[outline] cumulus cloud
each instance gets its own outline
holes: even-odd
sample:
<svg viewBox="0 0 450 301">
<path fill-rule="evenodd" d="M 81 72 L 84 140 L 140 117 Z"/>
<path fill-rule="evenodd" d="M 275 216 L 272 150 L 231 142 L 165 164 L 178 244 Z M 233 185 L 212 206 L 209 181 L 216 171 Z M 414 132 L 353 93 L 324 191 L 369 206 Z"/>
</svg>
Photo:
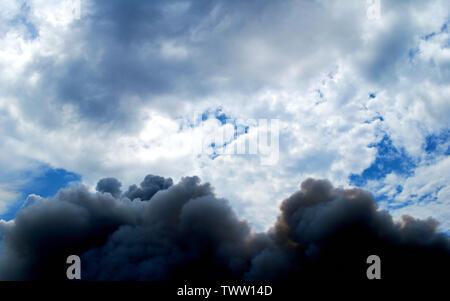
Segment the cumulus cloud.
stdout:
<svg viewBox="0 0 450 301">
<path fill-rule="evenodd" d="M 378 209 L 371 194 L 365 190 L 334 188 L 328 180 L 307 179 L 301 185 L 299 190 L 283 201 L 277 221 L 269 231 L 257 232 L 244 220 L 237 216 L 227 200 L 216 197 L 211 184 L 201 183 L 199 177 L 185 177 L 176 185 L 163 186 L 147 201 L 131 200 L 124 194 L 115 197 L 108 191 L 92 193 L 82 186 L 62 190 L 53 198 L 47 200 L 35 198 L 35 202 L 22 209 L 13 221 L 0 223 L 4 251 L 0 260 L 0 279 L 65 279 L 65 259 L 72 254 L 81 255 L 83 280 L 165 280 L 224 279 L 273 280 L 309 278 L 350 279 L 365 278 L 366 258 L 373 253 L 381 257 L 384 279 L 436 278 L 439 271 L 446 271 L 450 262 L 450 239 L 437 231 L 437 223 L 434 219 L 419 220 L 405 215 L 400 221 L 394 221 L 387 211 Z M 165 179 L 148 175 L 143 183 L 163 183 Z M 118 181 L 109 179 L 99 181 L 101 188 L 112 182 L 114 188 L 118 188 Z"/>
</svg>

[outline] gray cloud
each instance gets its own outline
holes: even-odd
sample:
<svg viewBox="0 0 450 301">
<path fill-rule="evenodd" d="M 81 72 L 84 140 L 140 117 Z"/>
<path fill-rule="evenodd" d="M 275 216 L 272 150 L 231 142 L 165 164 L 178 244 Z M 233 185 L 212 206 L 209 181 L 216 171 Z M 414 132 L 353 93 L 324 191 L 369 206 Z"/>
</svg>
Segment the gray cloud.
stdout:
<svg viewBox="0 0 450 301">
<path fill-rule="evenodd" d="M 100 180 L 99 180 L 95 189 L 99 192 L 105 193 L 109 193 L 113 196 L 116 197 L 121 195 L 121 188 L 120 190 L 121 185 L 120 181 L 119 181 L 115 178 L 104 178 Z"/>
<path fill-rule="evenodd" d="M 394 222 L 388 212 L 379 210 L 369 192 L 359 189 L 346 189 L 334 188 L 329 181 L 309 179 L 303 182 L 299 190 L 283 201 L 278 219 L 274 226 L 267 232 L 255 233 L 247 222 L 238 218 L 226 200 L 217 198 L 208 182 L 201 185 L 199 177 L 186 177 L 174 185 L 163 185 L 172 181 L 149 174 L 142 183 L 141 188 L 158 186 L 159 190 L 147 201 L 131 200 L 123 195 L 115 198 L 105 187 L 112 188 L 117 193 L 118 181 L 104 179 L 99 182 L 100 192 L 92 194 L 84 187 L 63 189 L 52 199 L 39 199 L 19 211 L 13 223 L 0 224 L 4 252 L 0 260 L 0 279 L 65 279 L 65 258 L 71 254 L 80 254 L 82 262 L 82 277 L 86 280 L 129 280 L 246 279 L 250 280 L 318 278 L 339 279 L 365 278 L 366 257 L 374 253 L 382 258 L 383 278 L 388 279 L 438 277 L 440 271 L 446 271 L 450 262 L 450 239 L 437 231 L 437 222 L 432 219 L 420 220 L 405 216 L 401 222 Z"/>
<path fill-rule="evenodd" d="M 72 23 L 67 34 L 57 37 L 61 48 L 57 51 L 66 55 L 36 55 L 25 68 L 23 77 L 28 78 L 37 73 L 41 76 L 37 85 L 23 89 L 23 81 L 18 82 L 12 94 L 23 101 L 21 109 L 35 120 L 51 128 L 55 127 L 60 118 L 59 113 L 62 105 L 71 105 L 84 121 L 105 124 L 117 130 L 128 130 L 143 118 L 141 107 L 158 103 L 160 97 L 169 95 L 177 105 L 170 104 L 166 98 L 160 109 L 169 111 L 174 107 L 179 108 L 183 101 L 193 101 L 205 96 L 216 95 L 222 92 L 245 93 L 292 84 L 296 87 L 304 85 L 323 68 L 330 68 L 338 56 L 349 51 L 360 42 L 359 34 L 360 28 L 353 23 L 364 18 L 364 6 L 360 13 L 349 17 L 353 10 L 341 10 L 339 14 L 326 13 L 334 7 L 311 1 L 289 1 L 281 3 L 270 1 L 229 1 L 200 2 L 196 1 L 176 1 L 169 3 L 162 1 L 94 1 L 86 3 L 83 18 Z M 293 61 L 302 65 L 297 76 L 288 83 L 279 80 L 292 68 Z M 333 47 L 334 51 L 323 51 L 324 43 Z M 326 26 L 320 20 L 331 22 L 336 26 Z M 292 29 L 296 30 L 296 37 L 292 39 Z M 323 53 L 323 57 L 317 57 L 311 54 Z M 40 101 L 37 107 L 36 96 Z"/>
</svg>

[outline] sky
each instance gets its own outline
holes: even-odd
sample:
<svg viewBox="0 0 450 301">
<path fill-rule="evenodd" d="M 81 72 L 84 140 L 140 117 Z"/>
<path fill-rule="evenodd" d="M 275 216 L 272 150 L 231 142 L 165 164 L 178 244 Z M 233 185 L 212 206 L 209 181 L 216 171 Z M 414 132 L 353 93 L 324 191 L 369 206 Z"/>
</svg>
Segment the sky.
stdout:
<svg viewBox="0 0 450 301">
<path fill-rule="evenodd" d="M 300 183 L 309 177 L 329 180 L 337 187 L 360 187 L 372 192 L 380 208 L 387 209 L 395 219 L 407 214 L 417 218 L 433 217 L 440 222 L 439 230 L 450 234 L 450 84 L 450 4 L 446 1 L 172 1 L 2 0 L 0 6 L 0 219 L 11 220 L 26 201 L 34 197 L 51 198 L 60 188 L 85 185 L 94 193 L 98 179 L 115 176 L 125 189 L 149 174 L 172 178 L 175 183 L 187 176 L 197 176 L 204 182 L 212 182 L 218 196 L 228 199 L 240 218 L 244 218 L 256 229 L 266 229 L 275 222 L 281 202 L 298 189 Z M 219 150 L 228 143 L 217 144 L 201 133 L 215 133 L 232 124 L 237 131 L 228 144 L 250 137 L 253 120 L 278 120 L 277 160 L 266 165 L 258 155 L 224 155 Z M 192 149 L 204 143 L 210 152 L 197 153 Z"/>
</svg>

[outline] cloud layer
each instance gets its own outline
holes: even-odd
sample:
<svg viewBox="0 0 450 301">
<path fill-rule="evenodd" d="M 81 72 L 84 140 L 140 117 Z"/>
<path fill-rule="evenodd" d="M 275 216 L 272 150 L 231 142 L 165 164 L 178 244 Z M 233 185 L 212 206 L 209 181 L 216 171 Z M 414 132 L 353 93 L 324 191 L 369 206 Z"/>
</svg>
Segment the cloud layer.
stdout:
<svg viewBox="0 0 450 301">
<path fill-rule="evenodd" d="M 0 163 L 0 215 L 19 206 L 22 183 L 30 179 L 21 176 L 41 165 L 47 165 L 79 174 L 92 191 L 97 180 L 112 174 L 120 178 L 126 187 L 139 182 L 142 174 L 149 169 L 160 175 L 170 175 L 176 181 L 192 173 L 214 184 L 218 193 L 229 199 L 236 211 L 260 229 L 270 228 L 277 216 L 279 203 L 295 189 L 300 180 L 308 177 L 327 178 L 337 185 L 349 186 L 351 175 L 364 175 L 364 171 L 380 163 L 375 146 L 388 137 L 395 149 L 413 163 L 409 173 L 387 168 L 362 185 L 375 194 L 379 205 L 398 218 L 404 213 L 423 218 L 431 215 L 440 221 L 442 231 L 450 231 L 449 175 L 445 172 L 449 164 L 448 137 L 450 106 L 448 85 L 450 72 L 449 29 L 450 7 L 447 0 L 411 1 L 382 0 L 379 19 L 367 18 L 368 1 L 247 1 L 216 1 L 209 3 L 185 0 L 173 1 L 101 1 L 81 0 L 81 13 L 79 17 L 64 8 L 65 0 L 3 0 L 0 5 Z M 275 168 L 262 167 L 256 159 L 238 156 L 197 157 L 177 146 L 196 128 L 182 127 L 178 120 L 191 118 L 194 112 L 213 112 L 219 109 L 231 118 L 276 118 L 280 120 L 280 160 Z M 210 117 L 207 122 L 210 129 L 219 129 L 223 126 Z M 438 141 L 438 147 L 429 147 L 429 141 Z"/>
<path fill-rule="evenodd" d="M 301 184 L 300 189 L 282 202 L 281 211 L 274 226 L 267 232 L 255 232 L 247 222 L 236 215 L 228 201 L 217 197 L 209 183 L 201 183 L 199 177 L 186 177 L 173 186 L 170 179 L 148 175 L 141 184 L 142 193 L 131 201 L 128 191 L 119 195 L 120 182 L 113 178 L 103 179 L 98 182 L 98 192 L 94 194 L 82 186 L 62 190 L 53 198 L 45 199 L 37 197 L 18 213 L 13 221 L 0 223 L 0 228 L 3 246 L 0 261 L 0 276 L 2 280 L 65 279 L 66 257 L 72 254 L 81 255 L 83 280 L 192 280 L 196 279 L 221 280 L 225 279 L 274 280 L 309 278 L 342 279 L 365 279 L 367 266 L 366 258 L 373 254 L 380 256 L 382 263 L 382 277 L 386 279 L 400 279 L 437 278 L 450 267 L 450 239 L 437 231 L 438 224 L 434 219 L 420 220 L 405 216 L 399 221 L 394 221 L 387 211 L 380 210 L 369 192 L 359 189 L 334 188 L 328 180 L 307 179 Z M 152 197 L 140 199 L 146 187 L 151 187 Z"/>
</svg>

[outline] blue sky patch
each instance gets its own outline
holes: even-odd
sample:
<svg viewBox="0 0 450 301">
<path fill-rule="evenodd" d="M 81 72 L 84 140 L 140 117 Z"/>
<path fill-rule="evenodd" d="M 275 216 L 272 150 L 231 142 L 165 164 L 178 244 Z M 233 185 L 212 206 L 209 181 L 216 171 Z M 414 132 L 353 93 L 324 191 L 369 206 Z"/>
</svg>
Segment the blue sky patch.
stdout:
<svg viewBox="0 0 450 301">
<path fill-rule="evenodd" d="M 224 141 L 222 144 L 218 145 L 214 142 L 208 145 L 212 148 L 212 153 L 208 156 L 213 160 L 219 156 L 220 156 L 220 152 L 217 150 L 224 148 L 238 138 L 240 135 L 247 134 L 249 130 L 249 125 L 241 124 L 237 122 L 237 120 L 228 115 L 223 111 L 221 107 L 207 110 L 201 114 L 201 122 L 205 121 L 211 118 L 214 118 L 220 121 L 221 125 L 229 124 L 234 125 L 234 134 L 232 138 L 227 141 Z M 194 122 L 195 125 L 190 126 L 198 126 L 197 122 Z"/>
<path fill-rule="evenodd" d="M 28 179 L 27 182 L 19 187 L 19 191 L 21 195 L 19 200 L 9 208 L 7 212 L 0 216 L 0 219 L 8 220 L 13 219 L 15 215 L 22 205 L 24 200 L 26 199 L 29 194 L 34 194 L 39 195 L 42 197 L 50 197 L 55 195 L 59 190 L 68 186 L 71 184 L 80 183 L 82 179 L 81 175 L 62 169 L 56 169 L 47 165 L 43 165 L 36 170 L 26 171 L 21 174 L 21 178 Z"/>
<path fill-rule="evenodd" d="M 29 182 L 21 187 L 21 193 L 26 195 L 33 193 L 39 195 L 43 197 L 47 197 L 55 195 L 60 189 L 65 187 L 69 184 L 75 182 L 81 182 L 81 176 L 72 172 L 61 169 L 56 169 L 46 166 L 41 167 L 42 172 L 36 176 L 34 172 L 27 172 L 24 174 L 24 178 L 32 178 Z"/>
<path fill-rule="evenodd" d="M 214 110 L 207 110 L 201 114 L 201 121 L 205 121 L 209 119 L 210 118 L 214 118 L 220 121 L 222 125 L 226 124 L 227 119 L 230 119 L 231 117 L 227 115 L 223 112 L 222 108 L 219 107 Z"/>
<path fill-rule="evenodd" d="M 351 185 L 360 186 L 360 187 L 366 185 L 368 180 L 379 180 L 384 178 L 389 174 L 393 172 L 402 175 L 410 176 L 413 172 L 413 170 L 416 166 L 412 158 L 408 155 L 404 149 L 397 149 L 393 144 L 389 136 L 386 135 L 377 143 L 369 145 L 371 147 L 375 147 L 377 150 L 377 154 L 374 162 L 360 174 L 352 174 L 348 177 Z"/>
<path fill-rule="evenodd" d="M 426 153 L 429 154 L 440 155 L 444 155 L 446 156 L 450 155 L 450 129 L 447 129 L 438 134 L 433 134 L 426 137 L 424 146 L 423 147 Z"/>
<path fill-rule="evenodd" d="M 15 26 L 13 25 L 21 24 L 26 27 L 27 32 L 27 36 L 26 38 L 30 39 L 34 39 L 38 37 L 39 33 L 36 27 L 33 23 L 28 20 L 27 15 L 30 11 L 30 7 L 25 3 L 21 6 L 21 14 L 16 16 L 15 18 L 10 21 L 10 25 Z"/>
</svg>

